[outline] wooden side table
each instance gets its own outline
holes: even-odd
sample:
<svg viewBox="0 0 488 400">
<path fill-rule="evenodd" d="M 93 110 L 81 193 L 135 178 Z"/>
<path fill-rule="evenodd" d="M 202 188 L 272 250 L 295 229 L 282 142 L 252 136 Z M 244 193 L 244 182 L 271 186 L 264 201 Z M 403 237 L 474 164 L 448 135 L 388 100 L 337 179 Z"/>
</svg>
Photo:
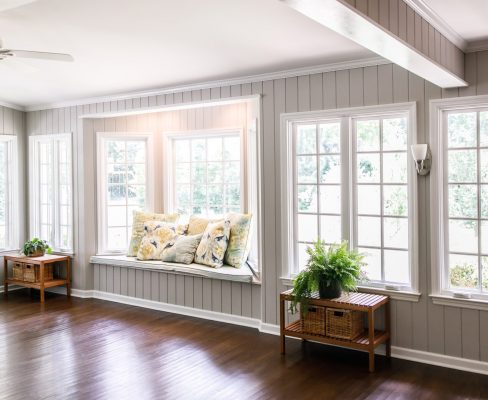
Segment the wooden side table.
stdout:
<svg viewBox="0 0 488 400">
<path fill-rule="evenodd" d="M 368 329 L 362 334 L 352 340 L 344 340 L 323 335 L 307 333 L 303 331 L 301 321 L 299 320 L 285 326 L 285 301 L 293 300 L 292 290 L 291 289 L 280 294 L 280 321 L 281 353 L 285 355 L 285 337 L 287 336 L 339 346 L 366 351 L 369 353 L 369 371 L 374 373 L 375 365 L 375 348 L 384 342 L 386 345 L 386 355 L 389 359 L 391 355 L 390 320 L 390 304 L 388 296 L 370 294 L 355 292 L 344 294 L 340 297 L 335 299 L 320 299 L 317 294 L 309 300 L 309 305 L 365 312 L 368 316 Z M 374 314 L 377 309 L 383 306 L 385 307 L 385 331 L 374 330 Z"/>
<path fill-rule="evenodd" d="M 68 299 L 71 294 L 71 260 L 69 256 L 49 255 L 47 254 L 40 257 L 30 257 L 15 255 L 4 255 L 4 295 L 8 297 L 8 285 L 11 284 L 40 290 L 40 302 L 44 304 L 45 298 L 44 288 L 66 285 Z M 12 262 L 33 264 L 39 267 L 39 282 L 28 282 L 21 280 L 8 277 L 8 261 Z M 66 269 L 66 279 L 61 279 L 55 278 L 51 280 L 45 280 L 45 266 L 51 264 L 57 263 L 60 262 L 64 262 Z"/>
</svg>

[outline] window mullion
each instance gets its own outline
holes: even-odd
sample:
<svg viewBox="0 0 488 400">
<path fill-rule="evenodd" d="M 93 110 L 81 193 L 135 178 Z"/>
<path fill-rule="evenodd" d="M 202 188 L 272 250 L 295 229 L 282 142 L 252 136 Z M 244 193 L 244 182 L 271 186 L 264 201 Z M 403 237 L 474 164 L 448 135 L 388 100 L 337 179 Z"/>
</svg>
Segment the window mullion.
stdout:
<svg viewBox="0 0 488 400">
<path fill-rule="evenodd" d="M 379 119 L 380 147 L 380 151 L 379 155 L 380 163 L 380 203 L 380 228 L 381 258 L 381 277 L 382 281 L 385 281 L 384 243 L 384 203 L 383 172 L 383 119 L 381 118 Z"/>
<path fill-rule="evenodd" d="M 477 155 L 477 207 L 478 214 L 477 229 L 478 249 L 477 253 L 478 269 L 478 290 L 482 293 L 483 283 L 483 279 L 481 257 L 481 245 L 482 247 L 481 238 L 481 217 L 482 213 L 481 200 L 481 162 L 480 158 L 481 154 L 480 147 L 480 114 L 479 110 L 476 114 L 476 125 L 477 147 L 476 151 Z"/>
</svg>

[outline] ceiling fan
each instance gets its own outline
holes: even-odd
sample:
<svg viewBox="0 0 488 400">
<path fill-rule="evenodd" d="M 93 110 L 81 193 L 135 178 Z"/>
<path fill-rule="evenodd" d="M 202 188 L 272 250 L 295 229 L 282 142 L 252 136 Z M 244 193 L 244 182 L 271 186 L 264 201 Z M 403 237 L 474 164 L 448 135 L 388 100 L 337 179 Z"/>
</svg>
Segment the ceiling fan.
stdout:
<svg viewBox="0 0 488 400">
<path fill-rule="evenodd" d="M 15 57 L 22 58 L 40 59 L 44 60 L 61 61 L 70 62 L 74 61 L 73 57 L 68 54 L 47 52 L 43 52 L 24 50 L 17 50 L 5 48 L 2 45 L 1 39 L 0 41 L 0 61 Z M 37 1 L 38 0 L 0 0 L 0 12 L 1 12 L 15 8 Z"/>
</svg>

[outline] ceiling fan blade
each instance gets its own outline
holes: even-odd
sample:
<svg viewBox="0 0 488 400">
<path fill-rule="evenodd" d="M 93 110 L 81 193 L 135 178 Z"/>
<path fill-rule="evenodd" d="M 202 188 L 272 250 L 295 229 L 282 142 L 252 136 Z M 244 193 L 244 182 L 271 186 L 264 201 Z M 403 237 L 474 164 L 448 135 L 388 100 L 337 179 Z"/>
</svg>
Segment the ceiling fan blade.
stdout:
<svg viewBox="0 0 488 400">
<path fill-rule="evenodd" d="M 42 52 L 22 50 L 9 50 L 9 53 L 13 54 L 15 57 L 24 58 L 28 58 L 48 60 L 70 62 L 75 61 L 71 55 L 67 54 L 58 53 Z"/>
<path fill-rule="evenodd" d="M 0 0 L 0 12 L 19 7 L 36 1 L 38 0 Z"/>
</svg>

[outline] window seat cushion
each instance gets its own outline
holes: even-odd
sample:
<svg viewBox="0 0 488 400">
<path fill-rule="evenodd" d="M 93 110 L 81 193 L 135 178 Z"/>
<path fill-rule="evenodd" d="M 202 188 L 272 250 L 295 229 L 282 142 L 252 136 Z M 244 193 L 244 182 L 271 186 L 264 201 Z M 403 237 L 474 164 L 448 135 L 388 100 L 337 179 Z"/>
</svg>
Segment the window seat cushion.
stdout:
<svg viewBox="0 0 488 400">
<path fill-rule="evenodd" d="M 93 256 L 89 259 L 91 264 L 100 264 L 136 268 L 147 270 L 156 270 L 172 272 L 223 280 L 252 283 L 253 279 L 253 275 L 251 271 L 248 267 L 236 268 L 224 265 L 222 268 L 214 268 L 195 263 L 189 264 L 172 263 L 159 261 L 139 261 L 134 257 L 110 255 L 111 256 Z"/>
</svg>

